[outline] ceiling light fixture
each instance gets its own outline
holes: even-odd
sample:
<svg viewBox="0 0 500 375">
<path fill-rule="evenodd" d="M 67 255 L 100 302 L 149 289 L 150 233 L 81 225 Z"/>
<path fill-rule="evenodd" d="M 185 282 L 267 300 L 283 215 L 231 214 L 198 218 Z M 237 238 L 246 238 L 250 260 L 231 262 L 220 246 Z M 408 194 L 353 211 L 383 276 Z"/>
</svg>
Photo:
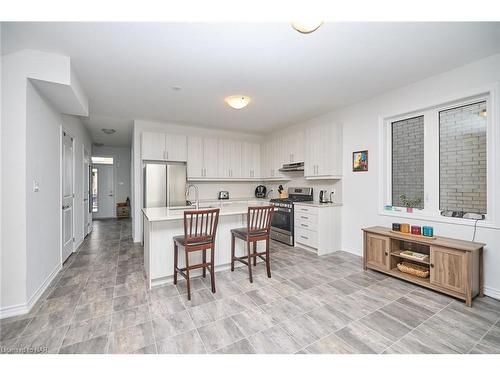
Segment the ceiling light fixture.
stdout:
<svg viewBox="0 0 500 375">
<path fill-rule="evenodd" d="M 319 28 L 323 23 L 322 21 L 295 21 L 291 23 L 291 26 L 297 31 L 304 34 L 308 34 L 313 32 Z"/>
<path fill-rule="evenodd" d="M 103 143 L 95 142 L 92 144 L 96 147 L 102 147 L 104 144 Z"/>
<path fill-rule="evenodd" d="M 104 129 L 101 129 L 104 133 L 110 135 L 115 133 L 117 131 L 114 129 L 106 128 L 102 128 Z"/>
<path fill-rule="evenodd" d="M 225 102 L 231 107 L 235 109 L 241 109 L 247 106 L 250 102 L 250 97 L 243 95 L 233 95 L 225 98 Z"/>
</svg>

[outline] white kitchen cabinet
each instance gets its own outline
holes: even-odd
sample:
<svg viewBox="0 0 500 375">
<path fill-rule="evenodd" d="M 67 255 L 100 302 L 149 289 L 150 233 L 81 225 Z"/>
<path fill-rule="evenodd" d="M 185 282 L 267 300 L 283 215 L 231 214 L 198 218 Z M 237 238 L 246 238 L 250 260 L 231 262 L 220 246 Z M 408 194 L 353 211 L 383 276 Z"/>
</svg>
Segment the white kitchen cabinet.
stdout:
<svg viewBox="0 0 500 375">
<path fill-rule="evenodd" d="M 218 178 L 218 140 L 210 138 L 192 137 L 188 137 L 187 170 L 188 178 Z"/>
<path fill-rule="evenodd" d="M 305 147 L 304 142 L 304 131 L 297 131 L 287 135 L 284 140 L 284 146 L 283 144 L 284 153 L 284 157 L 283 162 L 288 164 L 289 163 L 293 163 L 304 162 Z"/>
<path fill-rule="evenodd" d="M 183 135 L 159 133 L 153 132 L 142 132 L 141 154 L 143 160 L 174 161 L 187 161 L 187 137 Z"/>
<path fill-rule="evenodd" d="M 270 180 L 275 179 L 279 180 L 285 178 L 282 172 L 278 170 L 283 167 L 284 162 L 284 141 L 285 143 L 284 137 L 276 137 L 262 144 L 263 149 L 262 152 L 261 168 L 262 166 L 261 173 L 262 177 Z"/>
<path fill-rule="evenodd" d="M 295 242 L 317 252 L 318 256 L 334 252 L 340 250 L 341 243 L 340 232 L 341 206 L 328 206 L 316 207 L 303 203 L 294 203 L 294 234 Z"/>
<path fill-rule="evenodd" d="M 242 142 L 241 163 L 241 178 L 261 178 L 261 148 L 260 144 L 256 143 L 248 142 Z"/>
<path fill-rule="evenodd" d="M 241 178 L 242 147 L 241 142 L 230 140 L 222 140 L 222 139 L 218 141 L 218 178 L 226 178 L 230 179 L 235 178 Z"/>
<path fill-rule="evenodd" d="M 334 179 L 341 178 L 342 174 L 342 135 L 341 126 L 334 124 L 326 124 L 309 128 L 305 132 L 305 168 L 304 177 L 311 179 Z"/>
</svg>

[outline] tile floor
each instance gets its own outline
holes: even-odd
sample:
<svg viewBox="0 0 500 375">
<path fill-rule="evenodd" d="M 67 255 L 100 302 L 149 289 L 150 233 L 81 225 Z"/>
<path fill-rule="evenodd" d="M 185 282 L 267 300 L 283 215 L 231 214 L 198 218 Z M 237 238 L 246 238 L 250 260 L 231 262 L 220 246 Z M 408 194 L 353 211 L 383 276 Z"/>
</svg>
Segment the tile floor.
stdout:
<svg viewBox="0 0 500 375">
<path fill-rule="evenodd" d="M 209 289 L 209 279 L 194 278 L 192 300 L 187 301 L 185 284 L 167 285 L 147 291 L 143 270 L 142 247 L 132 242 L 130 221 L 94 221 L 94 230 L 76 254 L 72 255 L 48 290 L 29 314 L 0 321 L 0 352 L 97 353 L 500 353 L 500 302 L 487 297 L 475 300 L 472 308 L 467 308 L 462 302 L 371 271 L 362 271 L 361 258 L 341 251 L 321 258 L 297 247 L 292 248 L 274 242 L 272 248 L 272 279 L 267 279 L 263 265 L 257 266 L 254 284 L 248 283 L 246 271 L 241 270 L 216 272 L 217 294 L 212 294 Z"/>
</svg>

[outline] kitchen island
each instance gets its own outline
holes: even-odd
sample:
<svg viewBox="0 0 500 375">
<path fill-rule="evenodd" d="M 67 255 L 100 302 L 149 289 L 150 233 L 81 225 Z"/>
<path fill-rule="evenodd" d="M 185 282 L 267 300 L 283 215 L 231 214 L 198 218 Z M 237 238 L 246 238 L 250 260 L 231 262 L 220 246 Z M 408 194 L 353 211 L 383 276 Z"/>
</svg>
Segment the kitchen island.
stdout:
<svg viewBox="0 0 500 375">
<path fill-rule="evenodd" d="M 183 218 L 184 210 L 193 210 L 193 208 L 174 208 L 160 207 L 158 208 L 143 208 L 144 232 L 144 267 L 150 287 L 172 282 L 174 270 L 174 255 L 173 236 L 184 235 Z M 261 200 L 257 201 L 213 203 L 204 207 L 202 205 L 199 209 L 220 208 L 219 220 L 216 237 L 215 260 L 216 271 L 229 268 L 231 260 L 231 229 L 246 226 L 246 217 L 249 206 L 258 206 L 267 205 L 269 201 Z M 236 256 L 243 256 L 246 252 L 244 242 L 236 240 Z M 201 252 L 190 253 L 190 264 L 201 263 Z M 179 248 L 179 266 L 184 268 L 184 259 L 183 250 Z M 258 245 L 259 252 L 265 249 L 265 244 L 262 240 Z M 192 276 L 201 275 L 201 270 L 191 271 Z M 237 266 L 242 265 L 238 261 Z"/>
</svg>

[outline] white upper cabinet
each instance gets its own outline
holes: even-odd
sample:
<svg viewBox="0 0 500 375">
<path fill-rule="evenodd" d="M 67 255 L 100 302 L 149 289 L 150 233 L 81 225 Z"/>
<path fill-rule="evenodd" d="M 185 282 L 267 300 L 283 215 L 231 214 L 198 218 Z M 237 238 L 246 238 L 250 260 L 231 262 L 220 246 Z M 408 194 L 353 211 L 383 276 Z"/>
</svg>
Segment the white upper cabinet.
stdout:
<svg viewBox="0 0 500 375">
<path fill-rule="evenodd" d="M 266 142 L 262 145 L 261 162 L 261 177 L 268 179 L 283 179 L 284 177 L 282 173 L 278 170 L 286 163 L 285 159 L 285 151 L 284 147 L 285 143 L 285 137 L 276 137 Z"/>
<path fill-rule="evenodd" d="M 188 178 L 217 178 L 218 174 L 218 140 L 210 138 L 193 137 L 189 136 L 188 139 L 187 168 Z"/>
<path fill-rule="evenodd" d="M 261 148 L 260 144 L 256 143 L 248 142 L 242 142 L 241 163 L 241 178 L 257 178 L 261 177 Z"/>
<path fill-rule="evenodd" d="M 309 128 L 305 132 L 305 170 L 304 174 L 306 178 L 315 179 L 321 179 L 342 178 L 342 131 L 340 126 L 335 124 L 327 124 Z"/>
<path fill-rule="evenodd" d="M 148 132 L 142 132 L 141 154 L 143 160 L 174 161 L 187 161 L 187 137 L 183 135 Z"/>
<path fill-rule="evenodd" d="M 304 162 L 305 156 L 304 131 L 297 131 L 290 134 L 285 137 L 284 152 L 284 163 L 288 164 L 289 163 L 293 163 Z"/>
<path fill-rule="evenodd" d="M 237 141 L 229 140 L 224 140 L 220 139 L 218 145 L 218 178 L 241 178 L 242 150 L 242 143 Z"/>
</svg>

